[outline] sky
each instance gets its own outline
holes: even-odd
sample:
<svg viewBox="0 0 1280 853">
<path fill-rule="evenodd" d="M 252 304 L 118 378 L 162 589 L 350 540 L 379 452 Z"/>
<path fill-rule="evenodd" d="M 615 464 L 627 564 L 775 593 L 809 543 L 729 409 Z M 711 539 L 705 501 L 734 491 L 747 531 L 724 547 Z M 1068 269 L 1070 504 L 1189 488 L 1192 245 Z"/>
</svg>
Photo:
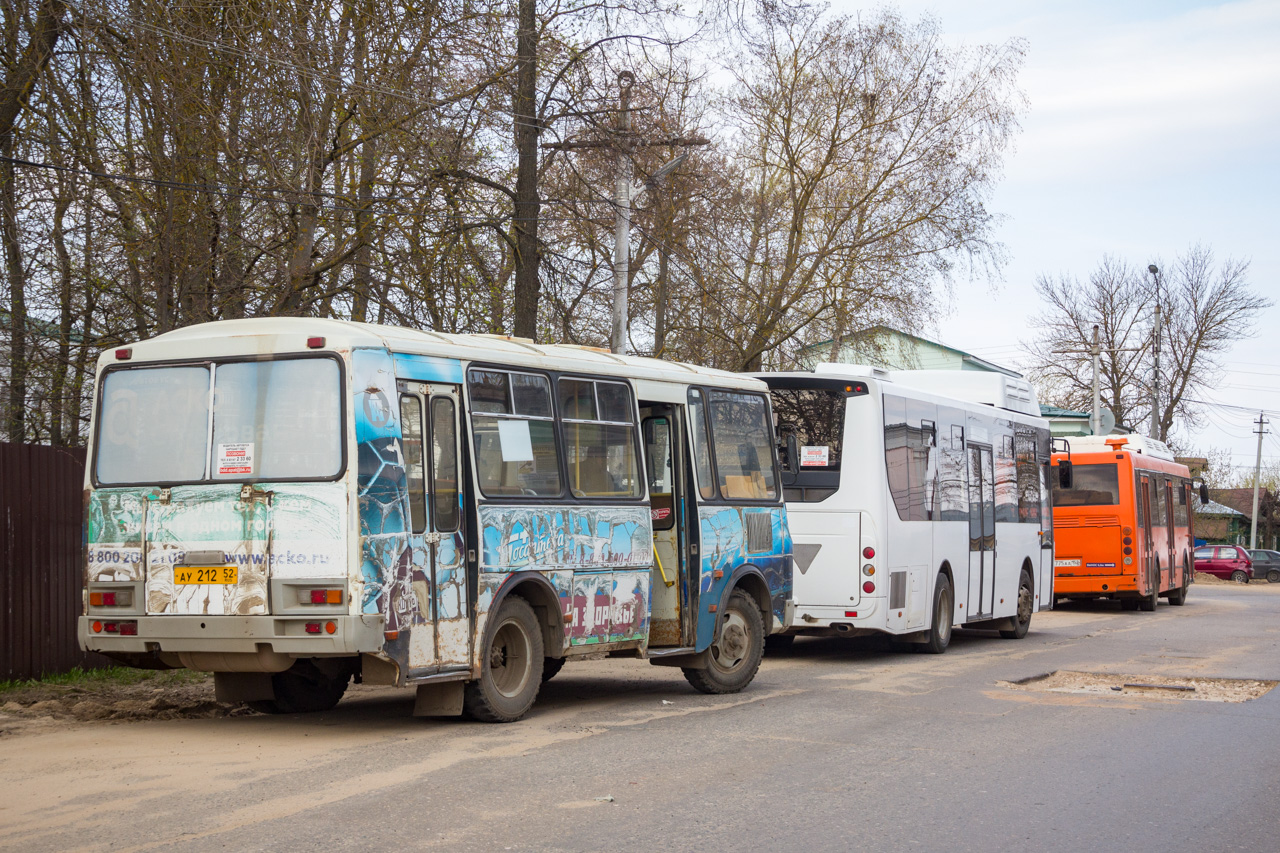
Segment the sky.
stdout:
<svg viewBox="0 0 1280 853">
<path fill-rule="evenodd" d="M 1258 406 L 1275 412 L 1263 446 L 1264 463 L 1280 461 L 1280 111 L 1280 0 L 1242 0 L 1238 2 L 1045 0 L 902 0 L 892 4 L 910 18 L 928 14 L 938 20 L 948 43 L 973 45 L 1025 39 L 1028 54 L 1019 81 L 1031 104 L 989 209 L 1005 217 L 995 233 L 1009 255 L 999 279 L 956 280 L 953 300 L 932 332 L 939 341 L 1016 369 L 1024 364 L 1020 343 L 1033 337 L 1028 322 L 1042 307 L 1032 287 L 1038 276 L 1068 274 L 1084 280 L 1107 253 L 1140 267 L 1172 258 L 1199 242 L 1219 256 L 1250 260 L 1249 281 L 1257 291 L 1277 304 L 1258 317 L 1256 337 L 1238 343 L 1223 360 L 1226 369 L 1207 400 L 1253 410 L 1212 407 L 1206 428 L 1180 438 L 1189 447 L 1230 449 L 1234 465 L 1254 467 Z M 851 14 L 871 8 L 854 0 L 834 0 L 833 12 Z"/>
</svg>

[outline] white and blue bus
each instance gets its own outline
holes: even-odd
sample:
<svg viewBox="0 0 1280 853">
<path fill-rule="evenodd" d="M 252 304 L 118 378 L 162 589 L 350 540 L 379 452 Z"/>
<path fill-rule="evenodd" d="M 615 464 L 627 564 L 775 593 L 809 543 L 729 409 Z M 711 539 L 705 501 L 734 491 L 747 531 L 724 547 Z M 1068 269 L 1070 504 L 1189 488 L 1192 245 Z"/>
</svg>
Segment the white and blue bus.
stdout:
<svg viewBox="0 0 1280 853">
<path fill-rule="evenodd" d="M 887 634 L 904 647 L 941 654 L 948 647 L 953 626 L 999 630 L 1005 637 L 1024 637 L 1036 610 L 1052 608 L 1054 571 L 1049 488 L 1050 435 L 1030 384 L 1010 376 L 977 371 L 890 371 L 864 366 L 820 363 L 813 372 L 759 374 L 770 387 L 795 559 L 795 618 L 786 634 L 769 642 L 777 646 L 797 634 L 832 635 Z"/>
<path fill-rule="evenodd" d="M 695 689 L 723 694 L 745 688 L 758 668 L 765 635 L 785 628 L 791 592 L 791 549 L 764 382 L 729 373 L 569 346 L 540 346 L 515 338 L 441 334 L 329 320 L 284 318 L 216 322 L 190 327 L 105 353 L 99 362 L 86 482 L 85 610 L 78 627 L 82 647 L 139 667 L 185 667 L 214 673 L 218 698 L 270 712 L 322 711 L 338 702 L 351 679 L 417 688 L 416 713 L 509 722 L 527 713 L 541 685 L 570 657 L 605 652 L 681 667 Z"/>
</svg>

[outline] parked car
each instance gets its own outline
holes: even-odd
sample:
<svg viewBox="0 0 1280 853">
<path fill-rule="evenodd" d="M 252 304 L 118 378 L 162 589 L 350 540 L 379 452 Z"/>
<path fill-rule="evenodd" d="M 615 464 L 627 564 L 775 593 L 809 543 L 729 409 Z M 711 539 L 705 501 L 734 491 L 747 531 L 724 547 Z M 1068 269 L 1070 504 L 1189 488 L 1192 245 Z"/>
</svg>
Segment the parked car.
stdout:
<svg viewBox="0 0 1280 853">
<path fill-rule="evenodd" d="M 1248 583 L 1253 576 L 1252 561 L 1247 550 L 1237 545 L 1204 546 L 1195 550 L 1194 554 L 1195 570 L 1240 583 Z"/>
<path fill-rule="evenodd" d="M 1254 577 L 1261 579 L 1265 577 L 1269 583 L 1280 583 L 1280 551 L 1258 549 L 1249 551 L 1252 562 Z"/>
</svg>

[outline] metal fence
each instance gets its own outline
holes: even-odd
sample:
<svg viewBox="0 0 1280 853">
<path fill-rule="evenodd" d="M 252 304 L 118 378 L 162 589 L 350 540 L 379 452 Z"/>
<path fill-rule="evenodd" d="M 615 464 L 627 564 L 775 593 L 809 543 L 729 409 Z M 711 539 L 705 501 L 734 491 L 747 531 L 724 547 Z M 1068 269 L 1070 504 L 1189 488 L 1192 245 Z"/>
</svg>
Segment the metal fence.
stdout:
<svg viewBox="0 0 1280 853">
<path fill-rule="evenodd" d="M 32 678 L 66 671 L 76 666 L 93 667 L 110 664 L 106 658 L 81 652 L 76 641 L 76 621 L 81 611 L 82 565 L 82 495 L 85 459 L 85 450 L 21 444 L 0 443 L 0 680 Z"/>
</svg>

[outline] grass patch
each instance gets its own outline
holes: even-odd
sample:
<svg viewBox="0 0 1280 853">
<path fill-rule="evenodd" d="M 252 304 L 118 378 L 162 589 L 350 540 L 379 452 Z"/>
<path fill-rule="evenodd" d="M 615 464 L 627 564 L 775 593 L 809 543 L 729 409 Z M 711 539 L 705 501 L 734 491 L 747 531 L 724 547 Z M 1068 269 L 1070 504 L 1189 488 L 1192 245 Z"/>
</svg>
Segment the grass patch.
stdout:
<svg viewBox="0 0 1280 853">
<path fill-rule="evenodd" d="M 126 686 L 151 681 L 158 686 L 201 682 L 208 677 L 207 673 L 183 669 L 171 670 L 147 670 L 124 667 L 111 667 L 92 669 L 76 667 L 68 672 L 48 675 L 38 679 L 10 680 L 0 681 L 0 696 L 42 687 L 78 687 L 91 688 L 101 686 Z"/>
</svg>

